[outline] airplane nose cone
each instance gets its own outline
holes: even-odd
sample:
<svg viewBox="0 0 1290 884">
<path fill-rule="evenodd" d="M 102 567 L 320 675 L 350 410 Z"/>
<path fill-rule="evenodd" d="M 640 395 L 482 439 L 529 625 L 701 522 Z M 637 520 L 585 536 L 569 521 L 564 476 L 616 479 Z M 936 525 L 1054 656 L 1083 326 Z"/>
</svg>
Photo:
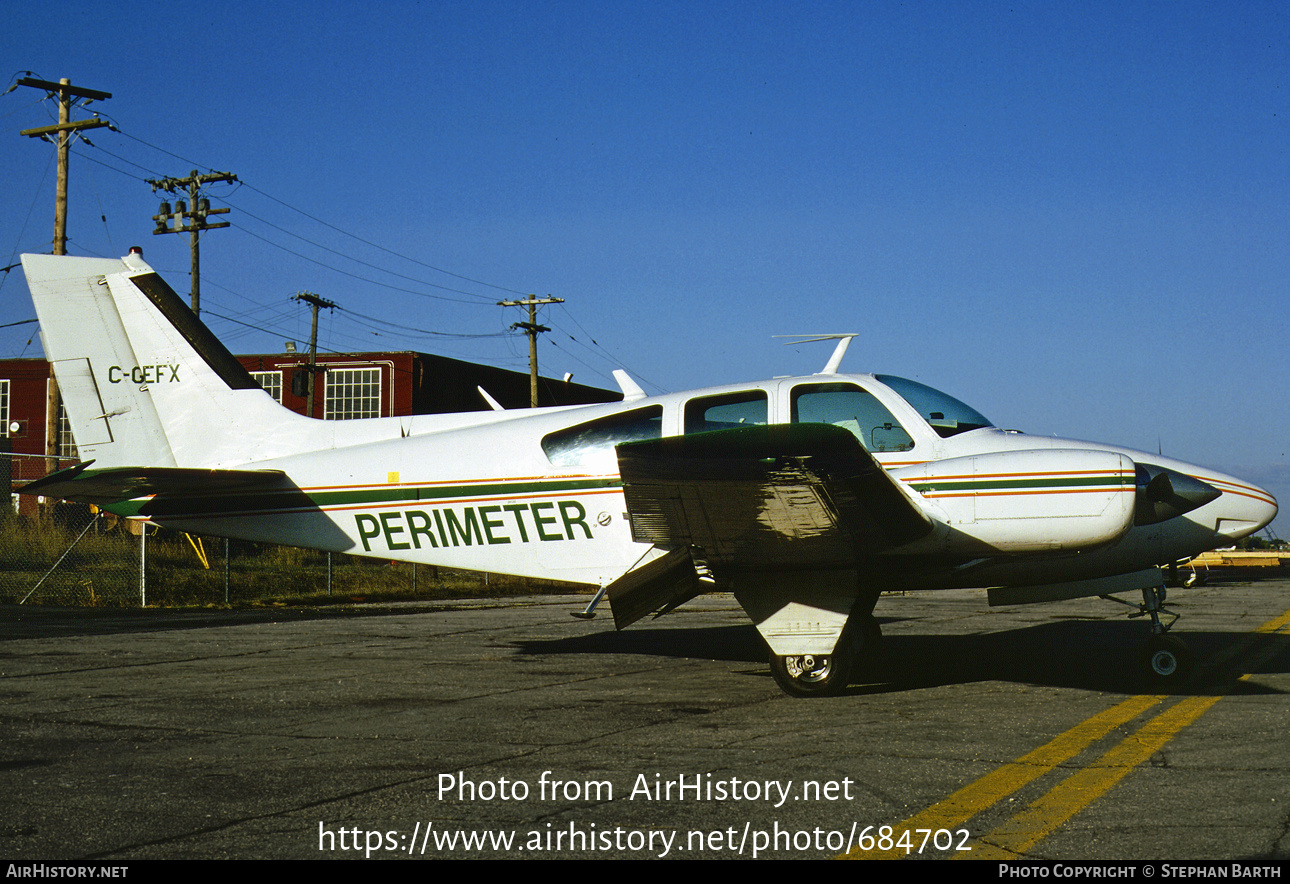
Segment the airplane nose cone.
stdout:
<svg viewBox="0 0 1290 884">
<path fill-rule="evenodd" d="M 1278 505 L 1274 496 L 1266 490 L 1242 481 L 1226 478 L 1217 480 L 1206 477 L 1206 481 L 1223 492 L 1215 524 L 1215 531 L 1233 542 L 1259 531 L 1273 520 L 1278 512 Z"/>
<path fill-rule="evenodd" d="M 1137 463 L 1136 469 L 1137 498 L 1135 512 L 1135 525 L 1149 525 L 1168 520 L 1201 507 L 1219 498 L 1224 493 L 1212 485 L 1179 471 L 1148 463 Z"/>
</svg>

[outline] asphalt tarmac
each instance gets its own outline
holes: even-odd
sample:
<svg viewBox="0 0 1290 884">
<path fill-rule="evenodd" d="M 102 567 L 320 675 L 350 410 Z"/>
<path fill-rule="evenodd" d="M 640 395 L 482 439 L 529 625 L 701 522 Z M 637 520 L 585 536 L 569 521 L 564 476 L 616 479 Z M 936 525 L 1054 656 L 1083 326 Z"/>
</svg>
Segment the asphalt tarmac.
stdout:
<svg viewBox="0 0 1290 884">
<path fill-rule="evenodd" d="M 961 591 L 883 597 L 876 611 L 885 635 L 880 662 L 843 697 L 805 701 L 782 695 L 769 674 L 763 644 L 729 596 L 705 597 L 665 618 L 615 633 L 607 610 L 590 623 L 569 617 L 587 601 L 577 596 L 270 612 L 186 612 L 0 607 L 0 858 L 47 861 L 193 858 L 740 858 L 833 857 L 1284 860 L 1290 856 L 1290 580 L 1227 581 L 1170 592 L 1169 606 L 1183 617 L 1174 631 L 1197 653 L 1197 674 L 1187 687 L 1163 691 L 1144 682 L 1138 655 L 1148 627 L 1115 604 L 1095 599 L 991 610 L 982 593 Z"/>
</svg>

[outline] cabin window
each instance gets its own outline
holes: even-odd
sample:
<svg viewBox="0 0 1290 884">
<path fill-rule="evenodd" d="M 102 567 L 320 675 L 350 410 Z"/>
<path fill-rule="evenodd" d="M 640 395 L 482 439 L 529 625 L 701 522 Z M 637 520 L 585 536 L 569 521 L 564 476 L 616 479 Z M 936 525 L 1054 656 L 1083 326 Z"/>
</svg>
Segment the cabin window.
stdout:
<svg viewBox="0 0 1290 884">
<path fill-rule="evenodd" d="M 968 431 L 993 426 L 989 420 L 971 407 L 949 395 L 917 382 L 893 376 L 877 375 L 876 379 L 893 390 L 921 415 L 943 439 Z"/>
<path fill-rule="evenodd" d="M 663 406 L 655 405 L 605 417 L 552 433 L 542 439 L 542 448 L 551 463 L 558 466 L 592 466 L 611 470 L 616 469 L 617 463 L 614 447 L 620 443 L 661 438 Z"/>
<path fill-rule="evenodd" d="M 792 421 L 796 423 L 824 423 L 848 429 L 869 452 L 893 452 L 908 451 L 914 447 L 914 440 L 887 408 L 869 392 L 851 384 L 829 383 L 796 386 L 792 393 Z"/>
<path fill-rule="evenodd" d="M 684 432 L 688 434 L 738 428 L 742 426 L 765 425 L 768 421 L 767 394 L 761 389 L 692 399 L 685 406 Z"/>
</svg>

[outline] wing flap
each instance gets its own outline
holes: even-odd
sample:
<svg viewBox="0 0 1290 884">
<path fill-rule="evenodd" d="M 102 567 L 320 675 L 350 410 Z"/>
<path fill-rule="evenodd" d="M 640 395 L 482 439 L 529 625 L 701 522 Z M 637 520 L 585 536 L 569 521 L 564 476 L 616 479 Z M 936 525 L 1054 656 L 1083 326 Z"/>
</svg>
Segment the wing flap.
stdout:
<svg viewBox="0 0 1290 884">
<path fill-rule="evenodd" d="M 854 565 L 858 559 L 915 541 L 932 531 L 932 523 L 902 488 L 847 430 L 822 424 L 793 424 L 750 427 L 622 444 L 616 449 L 634 540 L 672 548 L 699 546 L 710 567 L 727 571 L 819 569 Z"/>
<path fill-rule="evenodd" d="M 699 595 L 707 588 L 700 579 L 688 548 L 677 548 L 621 576 L 607 587 L 606 592 L 609 598 L 616 628 L 620 630 L 655 611 L 661 615 Z"/>
</svg>

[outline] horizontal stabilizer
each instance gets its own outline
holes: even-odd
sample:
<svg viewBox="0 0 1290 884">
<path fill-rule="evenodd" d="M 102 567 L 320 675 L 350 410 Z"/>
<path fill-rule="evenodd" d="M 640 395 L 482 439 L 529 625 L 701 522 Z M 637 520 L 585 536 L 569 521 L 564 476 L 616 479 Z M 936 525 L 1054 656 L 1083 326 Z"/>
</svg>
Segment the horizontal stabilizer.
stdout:
<svg viewBox="0 0 1290 884">
<path fill-rule="evenodd" d="M 98 470 L 89 469 L 93 460 L 54 473 L 23 486 L 19 493 L 41 495 L 103 506 L 155 495 L 221 494 L 239 491 L 274 487 L 282 483 L 285 474 L 276 470 L 236 470 L 153 467 L 121 467 Z"/>
<path fill-rule="evenodd" d="M 748 427 L 618 445 L 617 454 L 634 540 L 669 547 L 699 546 L 713 570 L 812 569 L 852 565 L 861 557 L 889 550 L 924 537 L 933 525 L 920 508 L 847 429 L 822 424 L 801 424 Z"/>
</svg>

